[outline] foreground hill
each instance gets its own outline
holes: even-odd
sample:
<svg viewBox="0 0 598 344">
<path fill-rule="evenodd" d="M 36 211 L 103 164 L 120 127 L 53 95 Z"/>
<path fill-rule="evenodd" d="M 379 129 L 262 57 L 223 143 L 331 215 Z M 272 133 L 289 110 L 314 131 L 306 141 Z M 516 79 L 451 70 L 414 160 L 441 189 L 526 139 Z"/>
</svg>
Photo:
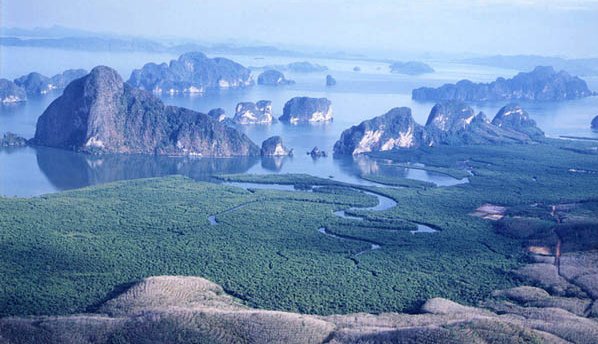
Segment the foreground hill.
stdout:
<svg viewBox="0 0 598 344">
<path fill-rule="evenodd" d="M 95 313 L 58 317 L 8 318 L 0 319 L 0 342 L 8 344 L 17 343 L 232 343 L 420 343 L 426 342 L 463 343 L 535 342 L 540 343 L 590 343 L 598 333 L 598 322 L 557 307 L 522 307 L 505 300 L 494 304 L 495 310 L 464 306 L 442 298 L 429 299 L 416 314 L 381 313 L 377 315 L 362 313 L 341 315 L 321 316 L 257 309 L 245 306 L 224 291 L 222 287 L 203 278 L 186 276 L 158 276 L 144 279 L 123 293 L 101 305 Z M 522 297 L 545 292 L 540 288 L 520 287 L 498 293 Z"/>
<path fill-rule="evenodd" d="M 101 66 L 95 68 L 86 76 L 70 83 L 61 96 L 51 103 L 38 120 L 33 144 L 94 153 L 133 153 L 208 156 L 234 156 L 259 155 L 259 148 L 246 136 L 235 129 L 223 125 L 204 114 L 177 107 L 164 105 L 160 99 L 148 92 L 133 88 L 124 82 L 118 73 L 109 67 Z"/>
<path fill-rule="evenodd" d="M 489 101 L 519 100 L 534 101 L 556 101 L 576 99 L 590 96 L 594 94 L 588 87 L 585 81 L 564 71 L 557 72 L 551 67 L 538 66 L 533 71 L 526 73 L 522 72 L 510 79 L 500 78 L 490 83 L 475 83 L 468 80 L 462 80 L 454 84 L 446 84 L 438 88 L 423 87 L 412 90 L 412 99 L 422 101 L 444 101 L 448 100 L 478 102 Z"/>
</svg>

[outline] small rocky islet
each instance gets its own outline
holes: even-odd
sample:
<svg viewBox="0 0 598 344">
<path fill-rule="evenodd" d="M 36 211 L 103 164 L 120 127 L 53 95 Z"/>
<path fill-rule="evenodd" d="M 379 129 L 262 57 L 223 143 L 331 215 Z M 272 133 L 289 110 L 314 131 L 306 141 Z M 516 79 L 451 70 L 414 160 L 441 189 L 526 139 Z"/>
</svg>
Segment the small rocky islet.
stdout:
<svg viewBox="0 0 598 344">
<path fill-rule="evenodd" d="M 303 123 L 326 122 L 331 121 L 333 117 L 331 101 L 325 98 L 299 97 L 295 97 L 285 103 L 282 116 L 278 119 L 283 122 L 287 122 L 292 124 Z"/>
<path fill-rule="evenodd" d="M 0 147 L 6 147 L 10 148 L 15 147 L 22 147 L 27 145 L 27 140 L 23 137 L 11 132 L 5 132 L 0 138 Z"/>
<path fill-rule="evenodd" d="M 278 136 L 273 136 L 263 141 L 261 149 L 261 156 L 293 156 L 293 150 L 286 147 L 283 143 L 282 137 Z"/>
<path fill-rule="evenodd" d="M 283 73 L 277 70 L 270 69 L 263 72 L 258 76 L 257 81 L 258 85 L 274 86 L 289 85 L 295 84 L 295 81 L 293 80 L 286 79 Z"/>
<path fill-rule="evenodd" d="M 326 86 L 335 86 L 337 83 L 336 79 L 331 75 L 330 74 L 326 76 Z"/>
<path fill-rule="evenodd" d="M 268 100 L 261 100 L 255 103 L 251 102 L 242 102 L 237 104 L 235 111 L 235 115 L 233 119 L 235 123 L 243 125 L 248 124 L 270 124 L 273 122 L 272 107 L 272 102 Z"/>
</svg>

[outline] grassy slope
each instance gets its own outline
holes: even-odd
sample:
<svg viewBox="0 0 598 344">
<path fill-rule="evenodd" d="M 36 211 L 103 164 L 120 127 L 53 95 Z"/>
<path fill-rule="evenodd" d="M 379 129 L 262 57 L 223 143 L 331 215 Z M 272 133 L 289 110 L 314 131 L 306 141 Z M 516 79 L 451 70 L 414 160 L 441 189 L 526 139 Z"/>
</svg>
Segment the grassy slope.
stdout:
<svg viewBox="0 0 598 344">
<path fill-rule="evenodd" d="M 368 212 L 368 220 L 358 223 L 336 218 L 331 212 L 349 205 L 372 204 L 368 196 L 351 193 L 335 194 L 257 190 L 254 194 L 241 189 L 196 182 L 180 177 L 126 181 L 31 199 L 0 199 L 0 315 L 21 314 L 61 314 L 84 311 L 106 299 L 114 289 L 151 275 L 198 275 L 216 282 L 251 305 L 264 308 L 324 314 L 364 311 L 371 312 L 413 310 L 426 299 L 438 296 L 472 304 L 486 297 L 492 290 L 507 287 L 515 283 L 507 272 L 520 262 L 520 242 L 494 234 L 491 223 L 466 215 L 483 202 L 511 205 L 584 199 L 598 194 L 596 175 L 566 172 L 571 167 L 598 170 L 598 160 L 595 156 L 563 150 L 554 143 L 550 145 L 454 148 L 450 151 L 444 148 L 417 154 L 426 165 L 452 168 L 459 160 L 468 160 L 476 175 L 470 178 L 472 183 L 448 188 L 410 189 L 376 189 L 398 200 L 399 207 L 382 212 Z M 316 231 L 319 226 L 326 226 L 339 233 L 383 243 L 384 248 L 358 256 L 356 261 L 349 258 L 368 244 L 325 237 Z M 442 229 L 440 233 L 413 235 L 407 231 L 413 228 L 398 218 L 432 224 Z M 207 217 L 236 205 L 254 201 L 245 207 L 218 216 L 219 225 L 210 227 Z M 274 181 L 293 183 L 294 176 L 276 176 Z M 309 177 L 299 177 L 300 183 L 309 183 Z M 395 153 L 386 153 L 385 158 L 398 158 Z M 247 177 L 264 180 L 271 177 Z"/>
</svg>

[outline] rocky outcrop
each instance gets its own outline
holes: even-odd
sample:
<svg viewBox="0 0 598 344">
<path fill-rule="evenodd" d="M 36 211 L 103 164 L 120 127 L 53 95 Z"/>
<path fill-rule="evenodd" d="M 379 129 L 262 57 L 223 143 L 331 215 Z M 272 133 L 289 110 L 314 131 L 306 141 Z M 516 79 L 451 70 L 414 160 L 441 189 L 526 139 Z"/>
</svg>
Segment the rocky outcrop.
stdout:
<svg viewBox="0 0 598 344">
<path fill-rule="evenodd" d="M 148 92 L 134 88 L 124 82 L 117 72 L 108 67 L 100 66 L 93 69 L 88 75 L 69 84 L 62 95 L 50 104 L 38 120 L 34 140 L 34 144 L 93 153 L 132 153 L 205 156 L 239 156 L 259 154 L 259 148 L 243 134 L 211 119 L 208 115 L 182 108 L 164 105 L 160 99 Z"/>
<path fill-rule="evenodd" d="M 290 85 L 295 83 L 295 81 L 286 79 L 283 73 L 274 69 L 270 69 L 263 72 L 258 76 L 257 83 L 260 85 L 275 86 L 286 85 Z"/>
<path fill-rule="evenodd" d="M 531 120 L 526 112 L 519 106 L 514 104 L 508 105 L 499 110 L 492 122 L 488 119 L 484 113 L 475 114 L 473 109 L 464 103 L 460 102 L 447 102 L 434 105 L 425 126 L 428 136 L 427 146 L 442 145 L 479 144 L 510 143 L 529 143 L 544 136 L 543 132 L 537 127 L 535 121 Z M 507 119 L 502 117 L 506 114 L 511 117 Z"/>
<path fill-rule="evenodd" d="M 397 148 L 414 148 L 426 143 L 426 133 L 423 127 L 415 122 L 412 116 L 411 109 L 406 107 L 394 108 L 385 114 L 363 122 L 344 131 L 341 135 L 340 140 L 335 143 L 334 148 L 334 154 L 350 154 L 355 155 L 366 152 L 391 150 Z"/>
<path fill-rule="evenodd" d="M 46 94 L 54 90 L 64 89 L 69 83 L 76 79 L 86 75 L 87 71 L 83 69 L 71 69 L 63 72 L 52 77 L 48 77 L 36 72 L 29 73 L 14 80 L 15 84 L 24 89 L 28 95 Z"/>
<path fill-rule="evenodd" d="M 594 117 L 591 123 L 591 128 L 595 130 L 598 130 L 598 115 Z"/>
<path fill-rule="evenodd" d="M 330 75 L 327 75 L 326 78 L 326 86 L 335 86 L 337 82 L 335 81 L 337 80 Z"/>
<path fill-rule="evenodd" d="M 216 108 L 214 109 L 213 109 L 208 112 L 208 116 L 212 119 L 218 122 L 221 122 L 225 120 L 226 118 L 226 111 L 222 108 Z"/>
<path fill-rule="evenodd" d="M 198 52 L 182 54 L 177 60 L 173 60 L 168 64 L 164 63 L 160 64 L 148 63 L 141 68 L 133 71 L 130 78 L 127 82 L 131 86 L 157 93 L 201 93 L 210 89 L 238 88 L 253 85 L 249 69 L 231 60 L 224 58 L 208 58 L 205 54 Z"/>
<path fill-rule="evenodd" d="M 468 80 L 462 80 L 454 84 L 446 84 L 438 88 L 423 87 L 413 90 L 412 95 L 413 100 L 428 101 L 471 101 L 475 102 L 482 101 L 516 100 L 539 101 L 557 101 L 583 98 L 594 94 L 588 87 L 585 81 L 564 71 L 557 72 L 551 67 L 536 67 L 533 71 L 526 73 L 520 73 L 510 79 L 499 78 L 490 83 L 474 83 Z"/>
<path fill-rule="evenodd" d="M 311 150 L 311 151 L 306 154 L 311 155 L 312 158 L 316 158 L 325 157 L 327 156 L 326 152 L 321 150 L 316 146 Z"/>
<path fill-rule="evenodd" d="M 535 121 L 529 117 L 529 114 L 517 104 L 509 104 L 500 109 L 492 121 L 492 124 L 503 129 L 524 133 L 533 139 L 536 139 L 544 136 L 544 132 L 538 128 Z"/>
<path fill-rule="evenodd" d="M 0 104 L 7 104 L 14 103 L 23 102 L 27 100 L 27 96 L 25 90 L 17 85 L 13 82 L 9 80 L 5 79 L 0 79 Z"/>
<path fill-rule="evenodd" d="M 233 121 L 238 124 L 271 124 L 273 121 L 272 108 L 271 101 L 265 100 L 261 100 L 256 103 L 250 102 L 242 102 L 237 104 Z"/>
<path fill-rule="evenodd" d="M 283 144 L 282 138 L 279 136 L 273 136 L 263 141 L 261 149 L 261 156 L 293 156 L 293 150 L 286 147 Z"/>
<path fill-rule="evenodd" d="M 295 123 L 310 122 L 322 122 L 331 121 L 333 117 L 331 103 L 331 101 L 325 98 L 295 97 L 285 103 L 283 110 L 283 115 L 279 117 L 279 120 L 295 124 Z"/>
<path fill-rule="evenodd" d="M 472 108 L 461 102 L 447 102 L 434 105 L 424 127 L 414 122 L 409 108 L 396 108 L 381 116 L 365 121 L 358 125 L 344 131 L 334 147 L 335 154 L 350 154 L 354 155 L 374 151 L 382 151 L 403 148 L 416 148 L 422 146 L 477 144 L 513 143 L 530 143 L 541 139 L 545 135 L 529 117 L 527 113 L 518 105 L 508 105 L 499 110 L 493 121 L 489 121 L 483 112 L 476 115 Z"/>
<path fill-rule="evenodd" d="M 10 132 L 5 132 L 1 138 L 0 136 L 0 147 L 19 147 L 26 146 L 28 141 L 24 138 L 15 134 Z"/>
<path fill-rule="evenodd" d="M 234 128 L 236 128 L 236 123 L 229 117 L 227 117 L 226 112 L 223 108 L 217 108 L 210 110 L 207 115 L 212 119 L 223 124 L 223 125 L 228 126 Z"/>
<path fill-rule="evenodd" d="M 416 61 L 409 61 L 407 62 L 395 62 L 389 65 L 391 73 L 394 73 L 410 75 L 418 75 L 428 73 L 432 73 L 436 71 L 431 67 L 425 63 Z"/>
</svg>

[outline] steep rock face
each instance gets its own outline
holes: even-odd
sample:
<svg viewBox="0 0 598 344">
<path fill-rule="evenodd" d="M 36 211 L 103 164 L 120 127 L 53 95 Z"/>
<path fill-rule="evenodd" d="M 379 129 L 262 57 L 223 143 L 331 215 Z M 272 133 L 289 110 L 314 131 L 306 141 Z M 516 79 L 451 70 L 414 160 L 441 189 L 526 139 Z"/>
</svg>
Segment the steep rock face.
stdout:
<svg viewBox="0 0 598 344">
<path fill-rule="evenodd" d="M 533 140 L 524 132 L 520 130 L 506 126 L 502 128 L 491 123 L 483 112 L 476 115 L 473 109 L 465 103 L 452 101 L 437 104 L 433 107 L 427 120 L 425 127 L 428 139 L 427 146 L 441 145 L 478 144 L 508 142 L 529 142 Z"/>
<path fill-rule="evenodd" d="M 436 71 L 431 67 L 425 63 L 416 61 L 409 61 L 407 62 L 396 62 L 392 63 L 389 67 L 391 72 L 394 73 L 410 75 L 418 75 L 428 73 L 432 73 Z"/>
<path fill-rule="evenodd" d="M 173 60 L 168 64 L 164 63 L 160 64 L 148 63 L 141 68 L 133 71 L 130 78 L 127 82 L 131 86 L 157 93 L 200 93 L 210 89 L 235 88 L 249 86 L 253 84 L 250 74 L 250 70 L 231 60 L 224 58 L 208 58 L 205 54 L 198 52 L 182 54 L 177 60 Z"/>
<path fill-rule="evenodd" d="M 438 144 L 446 144 L 467 143 L 469 135 L 465 135 L 472 125 L 483 125 L 487 120 L 484 114 L 481 114 L 474 123 L 476 116 L 474 110 L 470 107 L 463 103 L 457 102 L 448 102 L 440 104 L 436 104 L 432 109 L 428 117 L 425 127 L 428 134 L 428 145 L 432 146 Z"/>
<path fill-rule="evenodd" d="M 434 105 L 424 127 L 414 122 L 409 108 L 397 108 L 382 116 L 376 117 L 344 131 L 334 147 L 335 154 L 357 154 L 375 151 L 381 151 L 399 148 L 416 148 L 422 146 L 511 143 L 530 143 L 540 139 L 545 135 L 529 117 L 527 113 L 517 105 L 507 105 L 498 112 L 493 121 L 489 120 L 483 112 L 476 115 L 472 108 L 462 102 L 447 102 Z"/>
<path fill-rule="evenodd" d="M 461 102 L 447 102 L 436 104 L 431 111 L 425 127 L 428 135 L 428 146 L 442 145 L 481 144 L 504 143 L 529 143 L 543 136 L 543 132 L 535 126 L 535 122 L 529 118 L 526 112 L 516 105 L 512 105 L 514 112 L 513 116 L 525 115 L 527 119 L 522 121 L 526 124 L 523 126 L 513 124 L 497 125 L 500 120 L 496 122 L 489 120 L 484 113 L 475 114 L 473 109 L 466 104 Z M 504 107 L 497 115 L 495 119 L 500 117 Z"/>
<path fill-rule="evenodd" d="M 594 117 L 591 123 L 591 128 L 597 130 L 598 130 L 598 115 Z"/>
<path fill-rule="evenodd" d="M 13 82 L 9 80 L 5 79 L 0 79 L 0 103 L 5 104 L 13 103 L 22 102 L 26 101 L 27 99 L 26 93 L 24 89 L 18 86 Z"/>
<path fill-rule="evenodd" d="M 283 115 L 279 117 L 279 120 L 292 123 L 309 122 L 324 122 L 332 120 L 333 117 L 332 112 L 331 101 L 325 98 L 295 97 L 285 103 L 283 110 Z"/>
<path fill-rule="evenodd" d="M 233 119 L 234 122 L 240 124 L 269 124 L 273 121 L 271 101 L 265 100 L 261 100 L 256 103 L 250 102 L 242 102 L 238 104 L 235 111 L 235 115 Z"/>
<path fill-rule="evenodd" d="M 93 69 L 90 74 L 69 84 L 62 95 L 53 102 L 38 119 L 34 140 L 35 144 L 96 153 L 134 153 L 209 156 L 238 156 L 259 154 L 259 148 L 244 135 L 211 119 L 206 115 L 182 108 L 164 105 L 161 100 L 149 93 L 124 84 L 117 72 L 108 67 L 100 66 Z"/>
<path fill-rule="evenodd" d="M 257 83 L 260 85 L 276 86 L 283 85 L 288 85 L 296 83 L 292 80 L 286 79 L 283 73 L 274 69 L 270 69 L 263 72 L 258 76 Z"/>
<path fill-rule="evenodd" d="M 212 119 L 215 121 L 219 122 L 226 126 L 237 129 L 236 128 L 236 123 L 229 117 L 227 117 L 226 112 L 223 108 L 217 108 L 210 110 L 207 115 Z"/>
<path fill-rule="evenodd" d="M 492 121 L 492 124 L 503 129 L 512 130 L 524 133 L 533 138 L 543 137 L 544 135 L 543 131 L 538 128 L 535 121 L 529 117 L 529 114 L 517 104 L 509 104 L 500 109 Z"/>
<path fill-rule="evenodd" d="M 76 79 L 86 75 L 87 71 L 83 69 L 71 69 L 65 71 L 50 78 L 36 72 L 29 73 L 14 80 L 15 84 L 24 89 L 28 95 L 45 94 L 57 89 L 63 89 L 71 82 Z"/>
<path fill-rule="evenodd" d="M 326 78 L 326 86 L 335 86 L 336 84 L 336 79 L 330 75 L 327 75 Z"/>
<path fill-rule="evenodd" d="M 224 121 L 226 117 L 226 113 L 224 109 L 222 108 L 217 108 L 213 109 L 208 112 L 208 116 L 214 120 L 218 122 L 220 122 Z"/>
<path fill-rule="evenodd" d="M 413 100 L 430 101 L 445 101 L 449 100 L 460 101 L 486 101 L 509 100 L 548 101 L 557 101 L 581 98 L 593 95 L 585 81 L 564 71 L 557 72 L 551 67 L 537 67 L 530 73 L 520 73 L 510 79 L 499 78 L 490 83 L 474 83 L 468 80 L 462 80 L 454 84 L 446 84 L 438 88 L 423 87 L 413 90 L 412 95 Z"/>
<path fill-rule="evenodd" d="M 261 149 L 261 156 L 288 156 L 293 154 L 293 150 L 288 148 L 284 146 L 281 136 L 273 136 L 263 141 Z"/>
<path fill-rule="evenodd" d="M 385 114 L 363 122 L 344 131 L 341 135 L 340 140 L 335 143 L 334 148 L 335 154 L 350 154 L 355 155 L 366 152 L 391 150 L 397 148 L 414 148 L 425 144 L 427 140 L 425 131 L 423 127 L 415 122 L 412 116 L 410 108 L 404 107 L 399 108 L 394 108 Z"/>
</svg>

